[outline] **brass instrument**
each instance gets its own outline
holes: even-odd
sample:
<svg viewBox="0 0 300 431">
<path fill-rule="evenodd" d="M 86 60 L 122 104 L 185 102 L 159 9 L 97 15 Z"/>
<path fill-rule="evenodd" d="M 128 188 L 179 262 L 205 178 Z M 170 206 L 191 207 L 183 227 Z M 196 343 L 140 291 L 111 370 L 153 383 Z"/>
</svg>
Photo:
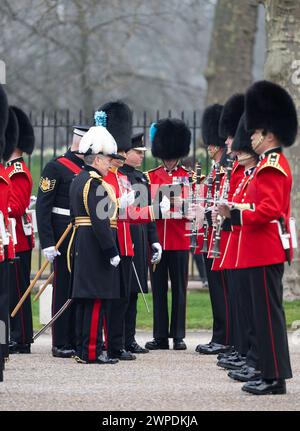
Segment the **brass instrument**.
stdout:
<svg viewBox="0 0 300 431">
<path fill-rule="evenodd" d="M 220 257 L 220 246 L 221 232 L 222 226 L 224 219 L 222 216 L 218 215 L 216 221 L 214 225 L 213 234 L 213 243 L 211 253 L 211 258 L 216 258 Z M 233 159 L 227 159 L 226 177 L 225 179 L 221 197 L 216 201 L 216 204 L 223 202 L 227 202 L 229 193 L 231 176 L 233 165 Z"/>
</svg>

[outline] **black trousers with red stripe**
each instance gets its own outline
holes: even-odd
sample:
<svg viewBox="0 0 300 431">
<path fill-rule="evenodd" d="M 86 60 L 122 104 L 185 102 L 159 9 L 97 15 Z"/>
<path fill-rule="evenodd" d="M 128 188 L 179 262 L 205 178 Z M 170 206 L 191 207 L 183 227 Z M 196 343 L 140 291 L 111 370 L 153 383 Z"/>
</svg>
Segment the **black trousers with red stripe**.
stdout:
<svg viewBox="0 0 300 431">
<path fill-rule="evenodd" d="M 234 345 L 236 350 L 242 355 L 246 356 L 247 365 L 257 369 L 259 369 L 259 358 L 256 333 L 255 330 L 251 296 L 251 280 L 249 275 L 250 269 L 237 269 L 228 271 L 231 277 L 230 285 L 232 286 L 232 292 L 235 293 L 235 315 L 234 326 L 235 341 Z"/>
<path fill-rule="evenodd" d="M 67 266 L 67 254 L 62 252 L 61 255 L 56 257 L 53 264 L 54 274 L 52 301 L 52 316 L 54 316 L 70 297 L 70 275 Z M 63 314 L 52 326 L 52 345 L 57 347 L 66 346 L 75 346 L 75 308 L 73 303 Z"/>
<path fill-rule="evenodd" d="M 206 268 L 212 310 L 213 318 L 213 332 L 211 342 L 226 345 L 230 344 L 230 331 L 229 312 L 228 291 L 226 271 L 213 271 L 211 270 L 213 259 L 207 258 L 207 254 L 204 254 L 204 260 Z"/>
<path fill-rule="evenodd" d="M 9 289 L 10 297 L 10 311 L 12 311 L 23 295 L 30 283 L 31 261 L 32 250 L 16 253 L 17 260 L 14 263 L 10 265 L 10 285 Z M 32 315 L 31 300 L 29 296 L 24 303 L 14 318 L 10 318 L 10 339 L 20 344 L 28 344 L 33 342 L 33 330 Z"/>
<path fill-rule="evenodd" d="M 188 274 L 189 250 L 163 250 L 161 261 L 157 266 L 155 271 L 150 270 L 153 300 L 153 318 L 154 322 L 153 333 L 154 338 L 176 338 L 180 339 L 185 337 L 186 314 L 186 297 Z M 170 275 L 172 299 L 171 318 L 170 329 L 169 326 L 168 299 L 168 278 Z"/>
<path fill-rule="evenodd" d="M 9 356 L 8 341 L 9 316 L 9 264 L 6 260 L 5 262 L 0 263 L 0 333 L 1 355 L 2 357 L 0 367 L 1 367 L 3 359 L 4 358 Z"/>
<path fill-rule="evenodd" d="M 285 316 L 283 305 L 283 290 L 282 279 L 284 271 L 284 264 L 278 264 L 262 267 L 257 267 L 248 269 L 251 286 L 251 298 L 258 348 L 261 374 L 264 379 L 287 379 L 292 377 L 292 372 L 290 362 Z"/>
<path fill-rule="evenodd" d="M 132 257 L 122 255 L 120 265 L 120 293 L 121 297 L 117 299 L 111 299 L 107 301 L 107 314 L 106 312 L 107 319 L 108 341 L 108 355 L 112 352 L 124 349 L 125 345 L 125 317 L 129 302 L 130 292 L 130 288 L 132 273 Z"/>
<path fill-rule="evenodd" d="M 86 362 L 95 362 L 97 358 L 102 352 L 102 321 L 106 321 L 104 316 L 106 305 L 106 300 L 94 299 L 76 299 L 74 303 L 76 310 L 76 355 Z M 105 329 L 105 322 L 104 327 Z"/>
</svg>

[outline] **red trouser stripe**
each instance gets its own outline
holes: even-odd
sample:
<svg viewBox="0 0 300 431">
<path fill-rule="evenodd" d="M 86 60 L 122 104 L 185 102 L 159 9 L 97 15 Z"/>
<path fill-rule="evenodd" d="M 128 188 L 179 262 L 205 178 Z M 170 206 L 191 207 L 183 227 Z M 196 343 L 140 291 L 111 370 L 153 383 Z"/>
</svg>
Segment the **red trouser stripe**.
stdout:
<svg viewBox="0 0 300 431">
<path fill-rule="evenodd" d="M 99 321 L 100 313 L 102 304 L 100 299 L 98 299 L 94 301 L 94 305 L 93 307 L 91 323 L 88 350 L 88 357 L 89 361 L 95 361 L 96 359 L 96 352 L 97 340 Z"/>
<path fill-rule="evenodd" d="M 224 277 L 224 273 L 225 272 L 221 271 L 221 275 L 222 285 L 224 293 L 225 308 L 226 320 L 226 336 L 225 345 L 228 345 L 229 339 L 229 313 L 227 296 L 226 285 Z"/>
<path fill-rule="evenodd" d="M 275 344 L 273 332 L 271 314 L 270 306 L 268 289 L 267 288 L 266 274 L 266 270 L 264 267 L 264 285 L 266 301 L 268 317 L 269 328 L 271 341 L 273 357 L 275 370 L 277 380 L 278 378 L 279 380 L 279 374 L 278 363 L 275 348 Z"/>
</svg>

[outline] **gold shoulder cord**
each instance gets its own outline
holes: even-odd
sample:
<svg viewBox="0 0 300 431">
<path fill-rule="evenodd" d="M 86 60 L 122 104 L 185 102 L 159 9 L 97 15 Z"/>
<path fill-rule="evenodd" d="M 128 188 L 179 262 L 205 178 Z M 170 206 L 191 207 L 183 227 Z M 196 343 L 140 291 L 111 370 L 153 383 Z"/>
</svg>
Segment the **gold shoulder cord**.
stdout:
<svg viewBox="0 0 300 431">
<path fill-rule="evenodd" d="M 90 178 L 86 183 L 83 189 L 83 200 L 85 209 L 88 215 L 90 216 L 90 214 L 88 206 L 88 194 L 90 189 L 90 185 L 93 178 Z"/>
<path fill-rule="evenodd" d="M 116 197 L 116 195 L 112 186 L 104 181 L 102 181 L 102 185 L 106 191 L 110 199 L 114 205 L 115 206 L 113 215 L 112 216 L 110 219 L 110 221 L 114 221 L 117 219 L 118 207 L 118 201 Z"/>
</svg>

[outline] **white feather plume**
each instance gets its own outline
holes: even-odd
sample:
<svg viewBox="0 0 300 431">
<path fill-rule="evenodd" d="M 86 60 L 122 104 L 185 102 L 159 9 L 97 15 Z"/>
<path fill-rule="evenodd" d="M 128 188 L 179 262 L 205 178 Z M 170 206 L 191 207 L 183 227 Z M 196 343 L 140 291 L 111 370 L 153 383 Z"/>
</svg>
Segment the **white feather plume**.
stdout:
<svg viewBox="0 0 300 431">
<path fill-rule="evenodd" d="M 102 126 L 97 126 L 89 128 L 89 130 L 82 138 L 79 145 L 79 153 L 86 154 L 90 149 L 92 154 L 96 154 L 100 153 L 107 154 L 117 152 L 117 145 L 112 135 L 108 131 L 107 129 Z"/>
</svg>

